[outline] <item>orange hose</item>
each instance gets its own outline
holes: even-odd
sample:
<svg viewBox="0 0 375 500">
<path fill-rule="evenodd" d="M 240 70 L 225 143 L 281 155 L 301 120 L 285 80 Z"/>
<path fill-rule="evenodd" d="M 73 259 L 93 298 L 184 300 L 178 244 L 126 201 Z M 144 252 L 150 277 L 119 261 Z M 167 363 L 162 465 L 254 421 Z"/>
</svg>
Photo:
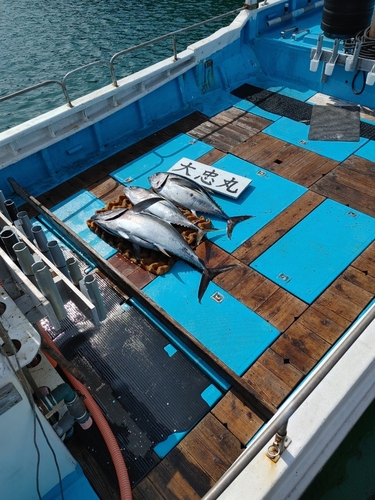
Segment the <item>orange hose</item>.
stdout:
<svg viewBox="0 0 375 500">
<path fill-rule="evenodd" d="M 79 381 L 65 369 L 61 368 L 68 379 L 72 386 L 84 396 L 84 402 L 87 408 L 101 433 L 110 453 L 115 469 L 119 485 L 121 500 L 132 500 L 132 494 L 130 482 L 126 465 L 122 454 L 115 437 L 112 432 L 108 423 L 94 399 L 86 386 Z M 59 350 L 40 323 L 38 323 L 38 329 L 46 342 L 52 348 L 61 354 Z"/>
</svg>

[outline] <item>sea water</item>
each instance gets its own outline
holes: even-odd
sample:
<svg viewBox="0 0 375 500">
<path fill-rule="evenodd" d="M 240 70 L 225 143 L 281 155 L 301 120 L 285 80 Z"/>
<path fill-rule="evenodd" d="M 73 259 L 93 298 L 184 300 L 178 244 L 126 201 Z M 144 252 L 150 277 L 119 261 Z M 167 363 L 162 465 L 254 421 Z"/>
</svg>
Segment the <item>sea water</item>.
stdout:
<svg viewBox="0 0 375 500">
<path fill-rule="evenodd" d="M 182 1 L 162 0 L 17 0 L 17 2 L 3 1 L 1 5 L 0 26 L 0 45 L 1 49 L 0 64 L 0 98 L 46 80 L 60 80 L 70 71 L 94 61 L 103 61 L 107 64 L 93 66 L 68 78 L 66 83 L 71 100 L 111 83 L 108 62 L 113 54 L 130 47 L 241 7 L 241 0 L 186 0 Z M 9 102 L 0 103 L 0 131 L 15 125 L 65 103 L 63 94 L 58 84 L 52 83 Z M 120 78 L 133 73 L 151 64 L 172 56 L 172 38 L 124 56 L 120 56 L 115 63 L 116 77 Z M 177 36 L 177 49 L 182 52 L 190 42 L 204 38 L 234 19 L 235 15 Z"/>
</svg>

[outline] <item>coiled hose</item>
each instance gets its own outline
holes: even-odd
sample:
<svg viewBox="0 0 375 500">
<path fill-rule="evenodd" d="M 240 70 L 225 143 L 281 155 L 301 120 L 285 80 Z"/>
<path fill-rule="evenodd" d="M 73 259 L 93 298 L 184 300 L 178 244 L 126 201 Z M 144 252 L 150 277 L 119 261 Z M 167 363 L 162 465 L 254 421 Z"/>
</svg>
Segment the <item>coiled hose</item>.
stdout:
<svg viewBox="0 0 375 500">
<path fill-rule="evenodd" d="M 357 42 L 361 42 L 360 57 L 371 60 L 375 60 L 375 39 L 370 37 L 371 25 L 365 29 L 361 31 L 353 38 L 345 40 L 343 46 L 346 53 L 352 54 L 354 51 Z M 354 94 L 358 95 L 362 94 L 365 88 L 366 82 L 366 75 L 364 71 L 362 71 L 363 75 L 363 81 L 360 90 L 355 90 L 355 83 L 357 78 L 361 72 L 359 69 L 354 76 L 352 82 L 352 90 Z"/>
<path fill-rule="evenodd" d="M 84 401 L 87 408 L 101 433 L 110 453 L 115 469 L 119 486 L 121 500 L 132 500 L 132 494 L 130 482 L 126 465 L 122 454 L 115 437 L 112 432 L 108 423 L 94 399 L 86 386 L 69 373 L 65 368 L 61 368 L 73 387 L 85 397 Z M 61 355 L 59 350 L 41 324 L 38 322 L 38 329 L 47 345 L 49 346 Z"/>
</svg>

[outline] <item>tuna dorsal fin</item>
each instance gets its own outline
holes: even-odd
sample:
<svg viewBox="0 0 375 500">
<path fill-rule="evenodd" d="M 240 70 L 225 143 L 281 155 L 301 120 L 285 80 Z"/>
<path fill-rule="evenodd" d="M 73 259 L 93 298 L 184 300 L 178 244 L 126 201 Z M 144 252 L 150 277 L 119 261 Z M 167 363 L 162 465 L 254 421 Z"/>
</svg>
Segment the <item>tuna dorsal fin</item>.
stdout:
<svg viewBox="0 0 375 500">
<path fill-rule="evenodd" d="M 164 198 L 158 197 L 154 197 L 156 198 L 152 198 L 144 200 L 140 202 L 133 206 L 131 210 L 135 213 L 139 213 L 143 212 L 149 208 L 152 205 L 160 201 L 164 201 Z"/>
<path fill-rule="evenodd" d="M 186 178 L 182 176 L 174 174 L 173 181 L 176 184 L 182 187 L 185 187 L 195 191 L 200 192 L 204 191 L 206 190 L 194 181 Z"/>
</svg>

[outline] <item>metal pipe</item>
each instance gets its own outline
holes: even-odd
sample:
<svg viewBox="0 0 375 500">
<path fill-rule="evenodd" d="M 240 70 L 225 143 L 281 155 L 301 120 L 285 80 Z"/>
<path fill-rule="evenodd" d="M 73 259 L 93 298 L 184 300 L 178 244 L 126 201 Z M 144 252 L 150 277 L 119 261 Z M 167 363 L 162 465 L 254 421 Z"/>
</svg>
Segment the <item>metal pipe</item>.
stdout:
<svg viewBox="0 0 375 500">
<path fill-rule="evenodd" d="M 59 293 L 56 285 L 53 279 L 50 271 L 46 265 L 42 262 L 37 262 L 32 265 L 32 269 L 37 281 L 38 286 L 41 291 L 49 301 L 59 321 L 65 319 L 67 315 L 64 305 L 63 301 Z"/>
<path fill-rule="evenodd" d="M 72 281 L 74 285 L 78 286 L 80 281 L 83 277 L 77 261 L 74 257 L 69 257 L 66 261 L 67 267 L 70 275 L 71 281 Z"/>
<path fill-rule="evenodd" d="M 347 331 L 341 338 L 327 353 L 298 387 L 284 402 L 276 413 L 261 429 L 252 439 L 245 450 L 228 470 L 201 500 L 213 500 L 218 498 L 251 461 L 267 444 L 280 429 L 287 424 L 288 420 L 347 351 L 375 318 L 375 304 L 372 304 L 362 315 Z"/>
<path fill-rule="evenodd" d="M 4 227 L 0 233 L 0 235 L 1 239 L 4 244 L 6 251 L 10 257 L 11 257 L 14 262 L 17 262 L 17 257 L 13 249 L 13 245 L 20 241 L 19 240 L 13 228 L 9 226 L 4 226 Z"/>
<path fill-rule="evenodd" d="M 15 220 L 16 222 L 17 218 L 18 209 L 15 203 L 12 199 L 6 199 L 4 203 L 10 217 L 10 220 L 14 222 Z"/>
<path fill-rule="evenodd" d="M 32 266 L 35 262 L 33 257 L 31 254 L 29 249 L 24 242 L 19 242 L 13 245 L 13 249 L 16 255 L 18 261 L 23 272 L 34 285 L 37 285 L 36 279 L 32 270 Z"/>
<path fill-rule="evenodd" d="M 98 285 L 97 281 L 93 275 L 87 275 L 79 283 L 81 291 L 90 299 L 97 309 L 99 320 L 102 321 L 105 319 L 107 314 L 100 291 Z"/>
<path fill-rule="evenodd" d="M 267 26 L 270 27 L 277 25 L 283 22 L 291 20 L 301 16 L 302 15 L 309 12 L 314 9 L 323 6 L 324 2 L 324 0 L 318 0 L 317 2 L 310 4 L 307 6 L 287 13 L 282 16 L 271 19 L 266 22 Z"/>
<path fill-rule="evenodd" d="M 48 247 L 48 242 L 44 232 L 42 228 L 39 224 L 32 226 L 32 231 L 35 237 L 36 242 L 38 247 L 43 254 L 51 261 L 52 261 L 52 257 Z"/>
<path fill-rule="evenodd" d="M 9 220 L 10 220 L 10 217 L 6 207 L 5 204 L 6 199 L 4 195 L 2 190 L 0 190 L 0 206 L 1 210 L 6 218 Z"/>
<path fill-rule="evenodd" d="M 57 268 L 69 279 L 70 279 L 70 274 L 69 274 L 64 256 L 57 240 L 52 240 L 47 243 L 47 245 L 49 250 L 52 256 L 53 261 L 56 265 Z"/>
<path fill-rule="evenodd" d="M 22 211 L 17 213 L 17 217 L 20 222 L 22 226 L 23 231 L 26 236 L 30 241 L 34 241 L 34 235 L 32 231 L 32 225 L 28 215 L 26 211 Z"/>
</svg>

